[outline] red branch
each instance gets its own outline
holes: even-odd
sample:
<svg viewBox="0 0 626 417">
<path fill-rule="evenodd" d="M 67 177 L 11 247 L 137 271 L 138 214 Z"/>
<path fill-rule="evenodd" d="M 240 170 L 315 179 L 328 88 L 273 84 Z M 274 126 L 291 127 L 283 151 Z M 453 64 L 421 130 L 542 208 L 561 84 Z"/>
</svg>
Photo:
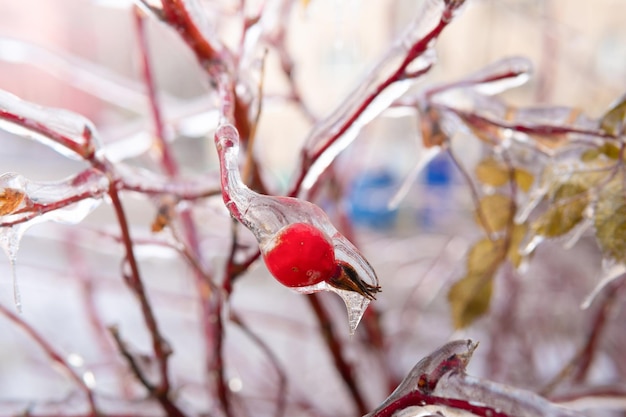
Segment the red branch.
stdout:
<svg viewBox="0 0 626 417">
<path fill-rule="evenodd" d="M 466 411 L 482 417 L 513 417 L 494 408 L 475 404 L 469 401 L 458 399 L 446 398 L 424 394 L 418 391 L 412 391 L 391 403 L 370 417 L 392 417 L 399 411 L 412 406 L 416 406 L 435 405 L 444 406 Z"/>
</svg>

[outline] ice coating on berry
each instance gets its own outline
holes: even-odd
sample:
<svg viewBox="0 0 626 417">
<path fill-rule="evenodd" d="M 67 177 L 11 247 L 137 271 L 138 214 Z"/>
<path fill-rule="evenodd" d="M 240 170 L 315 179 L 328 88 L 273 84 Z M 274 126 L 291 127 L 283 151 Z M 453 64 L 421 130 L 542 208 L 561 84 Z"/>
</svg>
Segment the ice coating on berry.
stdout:
<svg viewBox="0 0 626 417">
<path fill-rule="evenodd" d="M 223 200 L 231 215 L 251 231 L 257 239 L 268 269 L 279 282 L 301 293 L 310 293 L 322 291 L 331 291 L 337 293 L 346 305 L 351 334 L 355 330 L 369 302 L 374 299 L 374 294 L 380 290 L 375 271 L 354 245 L 336 230 L 323 210 L 314 204 L 297 198 L 261 195 L 249 189 L 242 181 L 238 167 L 239 149 L 239 135 L 234 126 L 226 124 L 218 127 L 214 138 L 219 157 Z"/>
<path fill-rule="evenodd" d="M 284 285 L 290 287 L 303 287 L 310 286 L 329 279 L 336 272 L 337 268 L 333 246 L 330 238 L 314 226 L 304 223 L 294 223 L 283 228 L 261 248 L 265 262 L 269 270 L 276 279 Z"/>
</svg>

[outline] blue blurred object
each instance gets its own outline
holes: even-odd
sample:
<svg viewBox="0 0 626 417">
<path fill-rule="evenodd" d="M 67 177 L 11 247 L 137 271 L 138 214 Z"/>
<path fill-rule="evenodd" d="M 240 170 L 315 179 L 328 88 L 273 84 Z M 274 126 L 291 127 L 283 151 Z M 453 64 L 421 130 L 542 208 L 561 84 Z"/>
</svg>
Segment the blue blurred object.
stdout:
<svg viewBox="0 0 626 417">
<path fill-rule="evenodd" d="M 418 220 L 425 229 L 437 228 L 441 221 L 445 221 L 445 217 L 449 215 L 451 186 L 454 179 L 454 167 L 447 153 L 444 152 L 435 157 L 425 168 L 423 178 L 423 203 L 418 212 Z"/>
<path fill-rule="evenodd" d="M 387 206 L 389 201 L 397 187 L 398 182 L 390 172 L 386 170 L 380 170 L 365 173 L 361 176 L 354 180 L 350 187 L 348 195 L 350 217 L 355 224 L 380 229 L 388 229 L 394 227 L 397 216 L 397 209 L 390 210 Z"/>
<path fill-rule="evenodd" d="M 451 183 L 453 175 L 452 165 L 447 153 L 442 152 L 433 159 L 425 168 L 425 184 L 435 186 L 445 186 Z"/>
</svg>

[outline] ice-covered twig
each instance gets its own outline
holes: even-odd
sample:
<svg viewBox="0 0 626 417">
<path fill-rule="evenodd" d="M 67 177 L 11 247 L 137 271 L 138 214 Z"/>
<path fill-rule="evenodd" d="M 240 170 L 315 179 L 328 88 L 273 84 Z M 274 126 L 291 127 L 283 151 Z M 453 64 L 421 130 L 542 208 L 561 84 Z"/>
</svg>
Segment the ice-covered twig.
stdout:
<svg viewBox="0 0 626 417">
<path fill-rule="evenodd" d="M 460 80 L 431 87 L 421 94 L 430 101 L 437 95 L 455 89 L 469 88 L 481 94 L 490 95 L 494 95 L 523 84 L 528 80 L 532 72 L 532 64 L 528 59 L 521 57 L 508 57 L 492 63 L 469 75 L 464 77 Z"/>
<path fill-rule="evenodd" d="M 302 152 L 298 171 L 288 195 L 294 196 L 301 195 L 309 190 L 317 179 L 339 154 L 343 150 L 356 138 L 361 129 L 375 118 L 408 90 L 413 84 L 415 79 L 429 71 L 435 60 L 434 45 L 435 41 L 452 19 L 464 1 L 428 0 L 418 13 L 415 19 L 386 55 L 382 57 L 368 75 L 327 118 L 319 122 L 309 134 Z"/>
<path fill-rule="evenodd" d="M 92 169 L 84 171 L 68 181 L 65 188 L 53 187 L 52 196 L 44 194 L 42 198 L 51 198 L 56 201 L 52 215 L 61 213 L 61 207 L 71 207 L 77 203 L 93 200 L 97 201 L 106 192 L 115 211 L 122 236 L 121 241 L 125 249 L 125 262 L 129 268 L 122 273 L 128 285 L 138 299 L 146 326 L 151 337 L 155 357 L 159 365 L 160 380 L 155 391 L 156 398 L 162 402 L 168 400 L 170 385 L 168 371 L 168 357 L 171 353 L 162 335 L 142 281 L 134 251 L 128 223 L 119 192 L 123 188 L 113 166 L 99 152 L 99 143 L 96 130 L 88 120 L 71 112 L 46 108 L 24 101 L 4 92 L 0 96 L 0 118 L 8 123 L 1 126 L 26 137 L 34 137 L 62 154 L 86 161 L 91 164 Z M 26 208 L 38 203 L 30 196 L 47 189 L 44 187 L 34 188 L 31 193 L 26 185 L 17 188 L 26 190 L 24 201 Z M 82 217 L 71 213 L 67 221 L 80 221 L 90 211 L 81 210 Z M 63 202 L 63 197 L 71 199 L 69 205 Z M 18 211 L 9 215 L 20 215 Z M 10 186 L 5 188 L 15 189 L 17 187 Z M 64 218 L 52 220 L 64 221 Z M 7 224 L 4 230 L 10 230 Z M 19 128 L 16 132 L 12 127 Z"/>
<path fill-rule="evenodd" d="M 71 158 L 92 161 L 99 146 L 99 141 L 92 123 L 84 117 L 65 110 L 44 107 L 22 100 L 15 96 L 4 91 L 0 91 L 0 128 L 24 137 L 32 138 L 52 147 L 56 151 Z"/>
<path fill-rule="evenodd" d="M 400 385 L 384 403 L 366 417 L 390 417 L 402 410 L 412 406 L 439 405 L 469 412 L 477 416 L 490 417 L 512 417 L 516 416 L 539 417 L 582 417 L 579 413 L 558 406 L 531 392 L 513 388 L 489 381 L 467 376 L 465 370 L 477 345 L 469 340 L 449 342 L 419 362 Z"/>
</svg>

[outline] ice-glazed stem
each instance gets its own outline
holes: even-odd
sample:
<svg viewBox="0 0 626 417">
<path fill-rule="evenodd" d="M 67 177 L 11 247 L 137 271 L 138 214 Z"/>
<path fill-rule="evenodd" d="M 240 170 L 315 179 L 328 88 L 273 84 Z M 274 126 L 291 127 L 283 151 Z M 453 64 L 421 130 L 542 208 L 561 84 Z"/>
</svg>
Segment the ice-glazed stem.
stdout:
<svg viewBox="0 0 626 417">
<path fill-rule="evenodd" d="M 390 50 L 378 62 L 366 77 L 327 118 L 318 123 L 310 132 L 301 156 L 298 174 L 289 192 L 290 196 L 301 196 L 310 190 L 319 177 L 340 153 L 355 140 L 362 128 L 373 120 L 411 88 L 416 79 L 428 72 L 434 63 L 436 58 L 433 48 L 438 37 L 451 21 L 463 4 L 464 0 L 431 0 L 425 2 L 417 16 Z"/>
<path fill-rule="evenodd" d="M 389 417 L 399 415 L 401 411 L 415 406 L 434 405 L 463 410 L 478 416 L 491 417 L 511 417 L 515 416 L 542 417 L 581 417 L 579 413 L 558 406 L 532 392 L 517 389 L 466 375 L 465 370 L 477 345 L 469 340 L 452 341 L 443 346 L 419 362 L 400 385 L 382 405 L 365 417 Z"/>
<path fill-rule="evenodd" d="M 257 195 L 242 182 L 238 164 L 239 152 L 239 134 L 236 128 L 230 124 L 225 124 L 218 127 L 214 137 L 220 163 L 220 172 L 222 191 L 222 196 L 225 204 L 233 217 L 249 229 L 253 225 L 248 221 L 245 216 L 251 201 Z"/>
</svg>

